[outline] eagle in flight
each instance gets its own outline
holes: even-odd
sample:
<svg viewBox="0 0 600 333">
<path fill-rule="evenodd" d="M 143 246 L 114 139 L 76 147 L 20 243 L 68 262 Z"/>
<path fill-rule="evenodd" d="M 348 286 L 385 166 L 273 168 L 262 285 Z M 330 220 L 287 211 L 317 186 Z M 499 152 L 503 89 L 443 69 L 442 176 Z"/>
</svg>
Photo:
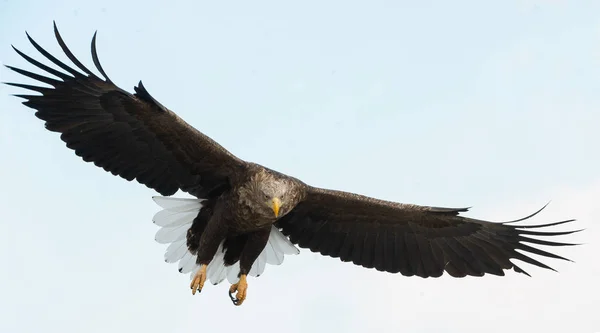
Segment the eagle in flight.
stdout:
<svg viewBox="0 0 600 333">
<path fill-rule="evenodd" d="M 47 87 L 18 83 L 7 84 L 40 93 L 35 95 L 14 95 L 25 99 L 23 104 L 36 110 L 35 116 L 45 122 L 46 130 L 60 133 L 60 138 L 82 159 L 129 181 L 136 180 L 159 193 L 154 199 L 163 209 L 153 217 L 159 228 L 155 239 L 166 245 L 165 262 L 177 263 L 180 273 L 190 273 L 192 294 L 201 291 L 207 279 L 215 285 L 226 279 L 232 284 L 228 293 L 235 305 L 241 305 L 247 297 L 247 275 L 260 276 L 267 264 L 280 265 L 285 255 L 298 254 L 296 246 L 361 266 L 406 276 L 439 277 L 445 272 L 454 277 L 482 276 L 486 273 L 503 276 L 504 271 L 511 268 L 520 273 L 529 274 L 510 260 L 515 259 L 546 269 L 553 269 L 528 255 L 533 254 L 558 259 L 567 259 L 533 246 L 537 245 L 554 246 L 575 245 L 547 240 L 543 237 L 566 235 L 577 231 L 549 232 L 538 229 L 575 221 L 568 220 L 538 225 L 513 225 L 535 215 L 541 210 L 522 219 L 500 223 L 460 216 L 469 208 L 444 208 L 391 202 L 352 193 L 314 187 L 298 179 L 257 164 L 239 159 L 217 143 L 187 123 L 152 97 L 140 81 L 133 94 L 118 87 L 107 76 L 98 59 L 95 33 L 91 45 L 92 61 L 102 77 L 97 76 L 75 57 L 66 45 L 54 24 L 55 36 L 62 50 L 78 70 L 58 60 L 26 34 L 33 47 L 61 70 L 47 66 L 13 47 L 25 60 L 54 77 L 45 76 L 11 66 L 7 68 L 51 87 Z M 196 198 L 171 198 L 179 190 L 189 193 Z"/>
</svg>

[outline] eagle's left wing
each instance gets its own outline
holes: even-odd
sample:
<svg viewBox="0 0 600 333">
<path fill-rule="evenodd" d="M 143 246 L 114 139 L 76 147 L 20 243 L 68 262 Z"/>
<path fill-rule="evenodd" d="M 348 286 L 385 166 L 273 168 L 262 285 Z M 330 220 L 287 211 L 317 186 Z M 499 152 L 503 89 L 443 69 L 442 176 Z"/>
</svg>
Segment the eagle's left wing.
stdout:
<svg viewBox="0 0 600 333">
<path fill-rule="evenodd" d="M 306 197 L 289 213 L 281 218 L 276 224 L 291 241 L 303 248 L 365 267 L 409 276 L 438 277 L 445 271 L 454 277 L 481 276 L 485 274 L 504 275 L 503 270 L 513 268 L 518 272 L 528 274 L 509 260 L 516 259 L 547 269 L 553 268 L 530 257 L 528 253 L 559 259 L 567 259 L 523 243 L 554 246 L 574 245 L 533 238 L 529 236 L 552 236 L 569 234 L 576 231 L 552 232 L 538 231 L 537 228 L 560 225 L 574 220 L 569 220 L 540 225 L 521 226 L 508 224 L 526 219 L 537 213 L 516 221 L 496 223 L 459 216 L 466 208 L 442 208 L 395 203 L 346 192 L 307 187 Z"/>
</svg>

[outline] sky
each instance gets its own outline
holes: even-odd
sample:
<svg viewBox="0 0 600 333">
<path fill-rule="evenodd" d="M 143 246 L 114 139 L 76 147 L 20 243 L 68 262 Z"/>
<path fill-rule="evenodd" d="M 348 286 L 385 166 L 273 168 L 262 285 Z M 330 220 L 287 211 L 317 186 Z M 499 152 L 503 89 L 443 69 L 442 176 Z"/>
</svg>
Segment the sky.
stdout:
<svg viewBox="0 0 600 333">
<path fill-rule="evenodd" d="M 246 332 L 364 332 L 368 330 L 419 332 L 600 332 L 599 302 L 600 254 L 600 156 L 598 152 L 600 113 L 600 2 L 591 0 L 423 1 L 150 1 L 0 0 L 0 62 L 40 72 L 12 51 L 11 44 L 41 60 L 24 35 L 26 31 L 47 50 L 65 60 L 53 36 L 51 21 L 55 20 L 68 46 L 89 68 L 92 64 L 89 47 L 93 32 L 98 30 L 98 52 L 104 68 L 113 81 L 130 92 L 140 79 L 155 98 L 236 155 L 297 177 L 312 185 L 349 191 L 388 200 L 435 206 L 472 207 L 466 216 L 502 222 L 527 215 L 550 201 L 550 205 L 529 224 L 577 218 L 572 228 L 587 230 L 559 239 L 584 245 L 554 250 L 575 262 L 546 260 L 558 273 L 522 264 L 532 277 L 510 272 L 504 277 L 422 279 L 378 272 L 302 250 L 299 256 L 287 256 L 282 266 L 268 266 L 262 277 L 249 279 L 248 298 L 241 307 L 234 307 L 227 295 L 228 283 L 205 287 L 199 296 L 191 296 L 188 277 L 162 261 L 165 247 L 153 241 L 157 228 L 150 219 L 160 209 L 150 198 L 157 193 L 141 185 L 115 177 L 80 159 L 18 99 L 9 95 L 23 91 L 0 84 L 0 207 L 2 214 L 0 221 L 0 332 L 218 332 L 242 330 Z M 2 67 L 0 81 L 30 82 Z"/>
</svg>

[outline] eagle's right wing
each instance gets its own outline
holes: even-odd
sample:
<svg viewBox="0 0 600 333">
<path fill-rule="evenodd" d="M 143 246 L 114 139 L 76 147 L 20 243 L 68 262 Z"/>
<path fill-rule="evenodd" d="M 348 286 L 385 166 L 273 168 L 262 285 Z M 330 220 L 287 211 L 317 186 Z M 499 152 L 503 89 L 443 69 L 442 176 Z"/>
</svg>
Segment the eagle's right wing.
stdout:
<svg viewBox="0 0 600 333">
<path fill-rule="evenodd" d="M 94 36 L 91 47 L 93 62 L 104 79 L 99 78 L 83 65 L 68 49 L 54 24 L 54 32 L 60 46 L 66 55 L 83 73 L 68 66 L 51 55 L 27 35 L 28 39 L 40 53 L 64 71 L 59 71 L 43 64 L 16 49 L 18 53 L 30 63 L 60 79 L 51 78 L 13 67 L 6 66 L 18 73 L 51 86 L 51 88 L 15 83 L 7 84 L 41 93 L 41 95 L 15 95 L 27 99 L 23 104 L 37 110 L 36 116 L 44 121 L 48 130 L 61 133 L 61 139 L 83 159 L 129 181 L 134 179 L 163 195 L 173 195 L 179 188 L 199 197 L 205 197 L 210 191 L 229 185 L 230 179 L 247 164 L 233 155 L 217 143 L 188 124 L 153 98 L 140 82 L 133 95 L 118 87 L 107 77 L 98 60 Z"/>
</svg>

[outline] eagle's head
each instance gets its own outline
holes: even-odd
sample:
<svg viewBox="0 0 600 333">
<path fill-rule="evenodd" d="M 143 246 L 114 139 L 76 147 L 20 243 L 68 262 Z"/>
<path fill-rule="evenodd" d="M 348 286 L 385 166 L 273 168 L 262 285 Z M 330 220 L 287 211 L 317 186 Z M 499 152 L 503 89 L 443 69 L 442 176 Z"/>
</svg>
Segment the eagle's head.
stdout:
<svg viewBox="0 0 600 333">
<path fill-rule="evenodd" d="M 294 187 L 294 183 L 289 179 L 277 177 L 276 175 L 265 171 L 261 171 L 252 176 L 249 182 L 240 190 L 240 198 L 245 204 L 251 208 L 253 212 L 268 220 L 274 220 L 288 213 L 297 203 Z"/>
</svg>

